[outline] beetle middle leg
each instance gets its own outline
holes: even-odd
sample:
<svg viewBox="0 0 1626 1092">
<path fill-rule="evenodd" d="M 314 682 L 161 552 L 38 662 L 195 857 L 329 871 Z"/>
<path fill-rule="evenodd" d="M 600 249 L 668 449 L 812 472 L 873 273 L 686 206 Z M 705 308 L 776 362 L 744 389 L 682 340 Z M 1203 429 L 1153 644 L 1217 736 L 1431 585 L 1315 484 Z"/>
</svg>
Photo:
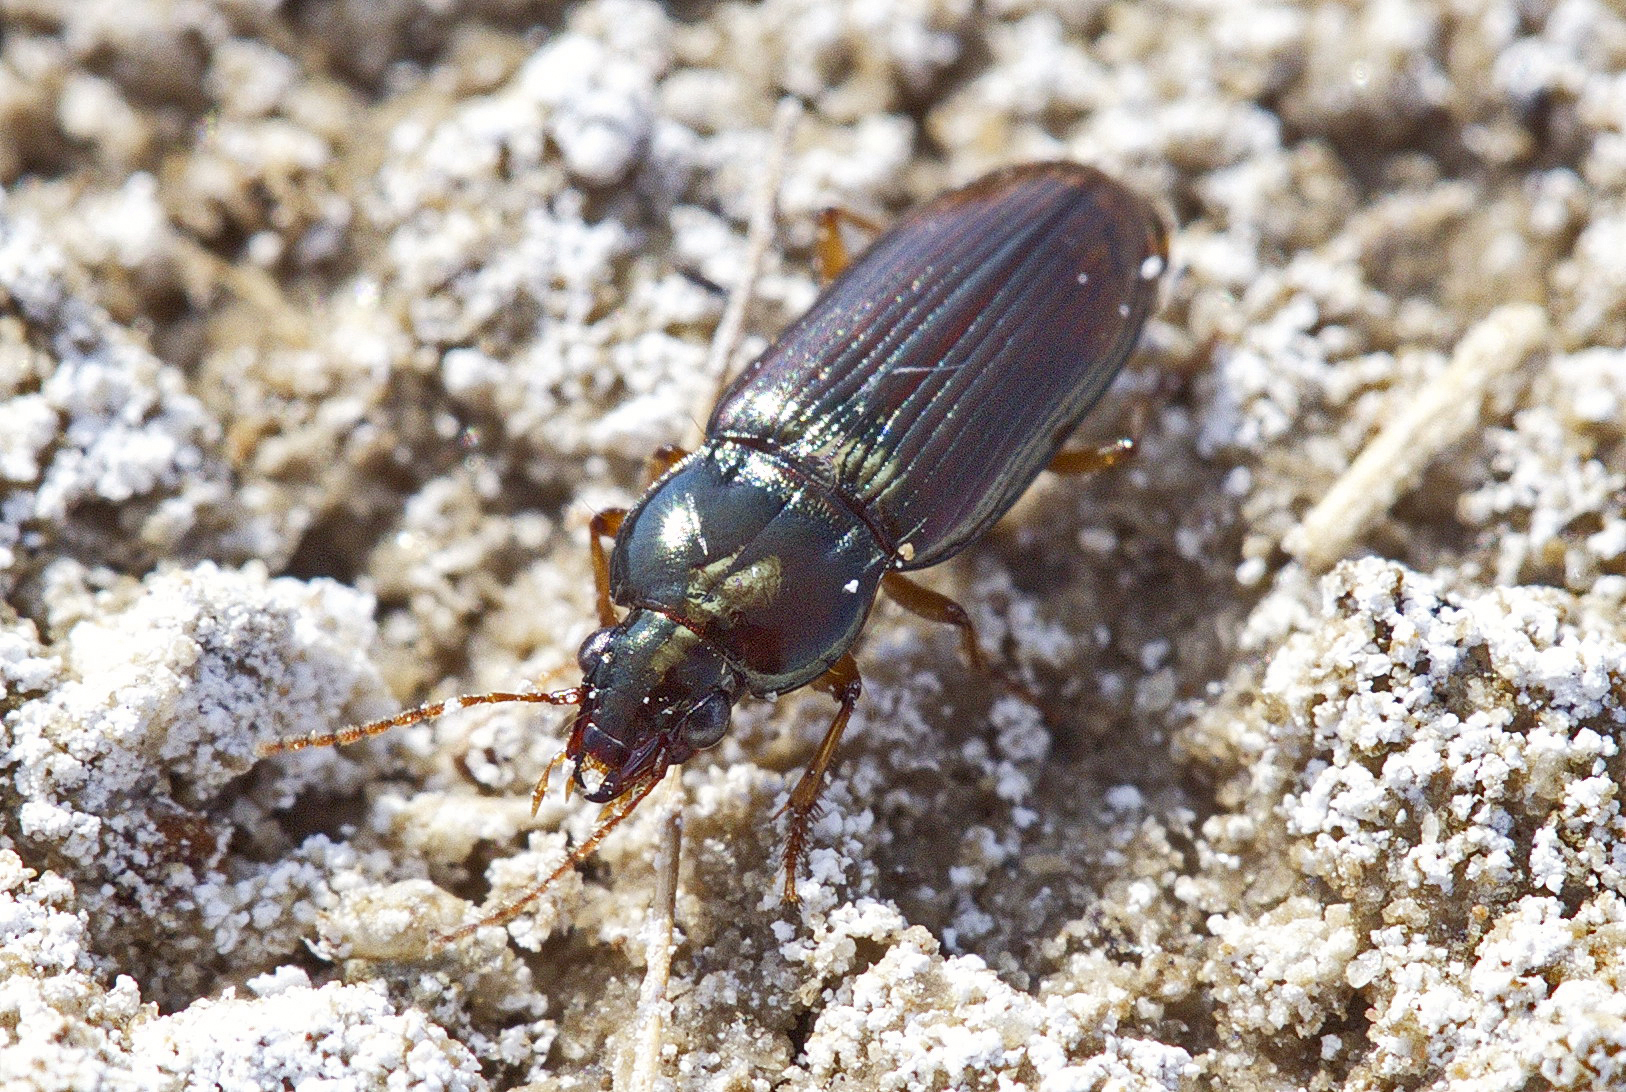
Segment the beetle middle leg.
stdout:
<svg viewBox="0 0 1626 1092">
<path fill-rule="evenodd" d="M 888 572 L 882 576 L 882 587 L 890 599 L 908 611 L 927 620 L 955 627 L 959 634 L 962 655 L 972 670 L 1001 686 L 1047 715 L 1046 706 L 1030 688 L 990 661 L 983 652 L 977 639 L 974 626 L 964 608 L 954 600 L 897 572 Z"/>
<path fill-rule="evenodd" d="M 839 703 L 839 708 L 817 749 L 779 814 L 789 814 L 783 862 L 784 872 L 783 902 L 797 904 L 796 878 L 801 860 L 805 854 L 811 822 L 816 817 L 818 800 L 824 787 L 827 772 L 862 689 L 862 679 L 853 656 L 848 652 L 809 685 L 832 695 Z"/>
<path fill-rule="evenodd" d="M 927 620 L 955 627 L 958 631 L 962 654 L 970 667 L 980 674 L 990 674 L 990 666 L 978 643 L 973 625 L 965 609 L 956 601 L 896 572 L 888 572 L 882 576 L 882 588 L 892 600 L 910 612 Z"/>
</svg>

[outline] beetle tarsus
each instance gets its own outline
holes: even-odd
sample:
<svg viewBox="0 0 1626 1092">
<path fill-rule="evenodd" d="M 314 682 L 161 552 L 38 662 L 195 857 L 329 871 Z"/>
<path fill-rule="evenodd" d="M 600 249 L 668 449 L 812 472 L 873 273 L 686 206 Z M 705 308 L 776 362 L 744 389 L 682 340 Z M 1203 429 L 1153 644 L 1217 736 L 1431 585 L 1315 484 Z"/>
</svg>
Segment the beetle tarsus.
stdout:
<svg viewBox="0 0 1626 1092">
<path fill-rule="evenodd" d="M 562 750 L 546 764 L 533 791 L 531 803 L 531 816 L 535 817 L 542 801 L 546 794 L 553 771 L 567 760 L 567 753 Z M 570 782 L 567 782 L 567 793 L 568 795 Z"/>
</svg>

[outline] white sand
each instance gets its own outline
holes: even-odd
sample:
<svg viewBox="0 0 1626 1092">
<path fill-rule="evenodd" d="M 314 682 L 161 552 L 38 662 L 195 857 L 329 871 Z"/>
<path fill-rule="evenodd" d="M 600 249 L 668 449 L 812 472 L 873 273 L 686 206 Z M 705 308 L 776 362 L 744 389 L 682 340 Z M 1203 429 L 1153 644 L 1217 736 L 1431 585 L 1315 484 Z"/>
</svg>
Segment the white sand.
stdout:
<svg viewBox="0 0 1626 1092">
<path fill-rule="evenodd" d="M 831 202 L 879 219 L 1000 164 L 1064 155 L 1105 167 L 1156 200 L 1175 228 L 1165 302 L 1132 369 L 1080 438 L 1116 436 L 1132 396 L 1171 374 L 1133 464 L 1087 483 L 1044 479 L 993 536 L 933 574 L 1055 709 L 1052 725 L 960 668 L 952 637 L 883 604 L 859 657 L 867 678 L 794 911 L 777 902 L 778 804 L 832 712 L 818 694 L 742 706 L 727 741 L 683 771 L 684 848 L 655 1086 L 744 1089 L 1594 1089 L 1626 1083 L 1626 759 L 1626 16 L 1600 0 L 1175 3 L 768 0 L 760 5 L 371 0 L 0 0 L 0 952 L 0 1086 L 7 1088 L 597 1088 L 631 1072 L 651 894 L 660 809 L 640 814 L 528 915 L 438 953 L 428 940 L 527 886 L 592 828 L 594 808 L 554 792 L 532 819 L 528 791 L 563 739 L 557 710 L 476 708 L 354 748 L 257 760 L 254 745 L 469 690 L 567 686 L 593 615 L 586 518 L 635 496 L 644 455 L 687 434 L 713 386 L 706 344 L 745 257 L 744 227 L 779 94 L 807 101 L 784 180 L 779 234 L 746 329 L 757 346 L 810 301 L 812 216 Z"/>
</svg>

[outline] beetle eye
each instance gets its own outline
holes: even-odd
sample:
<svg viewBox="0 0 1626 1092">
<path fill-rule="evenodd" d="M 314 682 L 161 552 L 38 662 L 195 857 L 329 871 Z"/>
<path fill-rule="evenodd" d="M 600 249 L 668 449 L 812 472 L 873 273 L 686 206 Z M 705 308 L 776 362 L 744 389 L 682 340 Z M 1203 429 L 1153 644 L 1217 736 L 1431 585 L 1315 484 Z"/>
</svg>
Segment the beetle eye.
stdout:
<svg viewBox="0 0 1626 1092">
<path fill-rule="evenodd" d="M 613 627 L 607 627 L 596 630 L 588 636 L 578 650 L 578 665 L 585 676 L 590 673 L 603 657 L 609 646 L 613 633 Z"/>
<path fill-rule="evenodd" d="M 692 708 L 684 717 L 679 727 L 679 733 L 683 741 L 698 750 L 713 746 L 721 739 L 729 724 L 731 704 L 722 692 L 713 692 Z"/>
</svg>

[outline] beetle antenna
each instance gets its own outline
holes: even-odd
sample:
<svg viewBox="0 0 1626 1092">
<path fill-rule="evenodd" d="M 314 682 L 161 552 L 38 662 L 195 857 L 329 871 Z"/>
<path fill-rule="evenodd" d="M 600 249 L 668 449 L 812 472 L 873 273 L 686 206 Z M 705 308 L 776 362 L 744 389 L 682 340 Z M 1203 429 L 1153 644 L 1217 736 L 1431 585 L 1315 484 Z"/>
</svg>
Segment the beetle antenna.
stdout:
<svg viewBox="0 0 1626 1092">
<path fill-rule="evenodd" d="M 423 705 L 388 718 L 352 726 L 328 733 L 314 732 L 304 736 L 291 737 L 260 743 L 255 750 L 261 758 L 281 753 L 315 747 L 348 745 L 370 736 L 438 717 L 444 714 L 478 705 L 517 702 L 557 705 L 579 705 L 585 698 L 586 688 L 578 686 L 550 692 L 495 692 L 461 696 Z"/>
<path fill-rule="evenodd" d="M 603 840 L 654 790 L 664 774 L 650 775 L 625 796 L 606 805 L 601 812 L 599 826 L 546 877 L 516 898 L 480 919 L 434 938 L 434 945 L 449 945 L 466 938 L 485 926 L 504 925 L 541 897 L 556 881 L 591 857 Z"/>
</svg>

